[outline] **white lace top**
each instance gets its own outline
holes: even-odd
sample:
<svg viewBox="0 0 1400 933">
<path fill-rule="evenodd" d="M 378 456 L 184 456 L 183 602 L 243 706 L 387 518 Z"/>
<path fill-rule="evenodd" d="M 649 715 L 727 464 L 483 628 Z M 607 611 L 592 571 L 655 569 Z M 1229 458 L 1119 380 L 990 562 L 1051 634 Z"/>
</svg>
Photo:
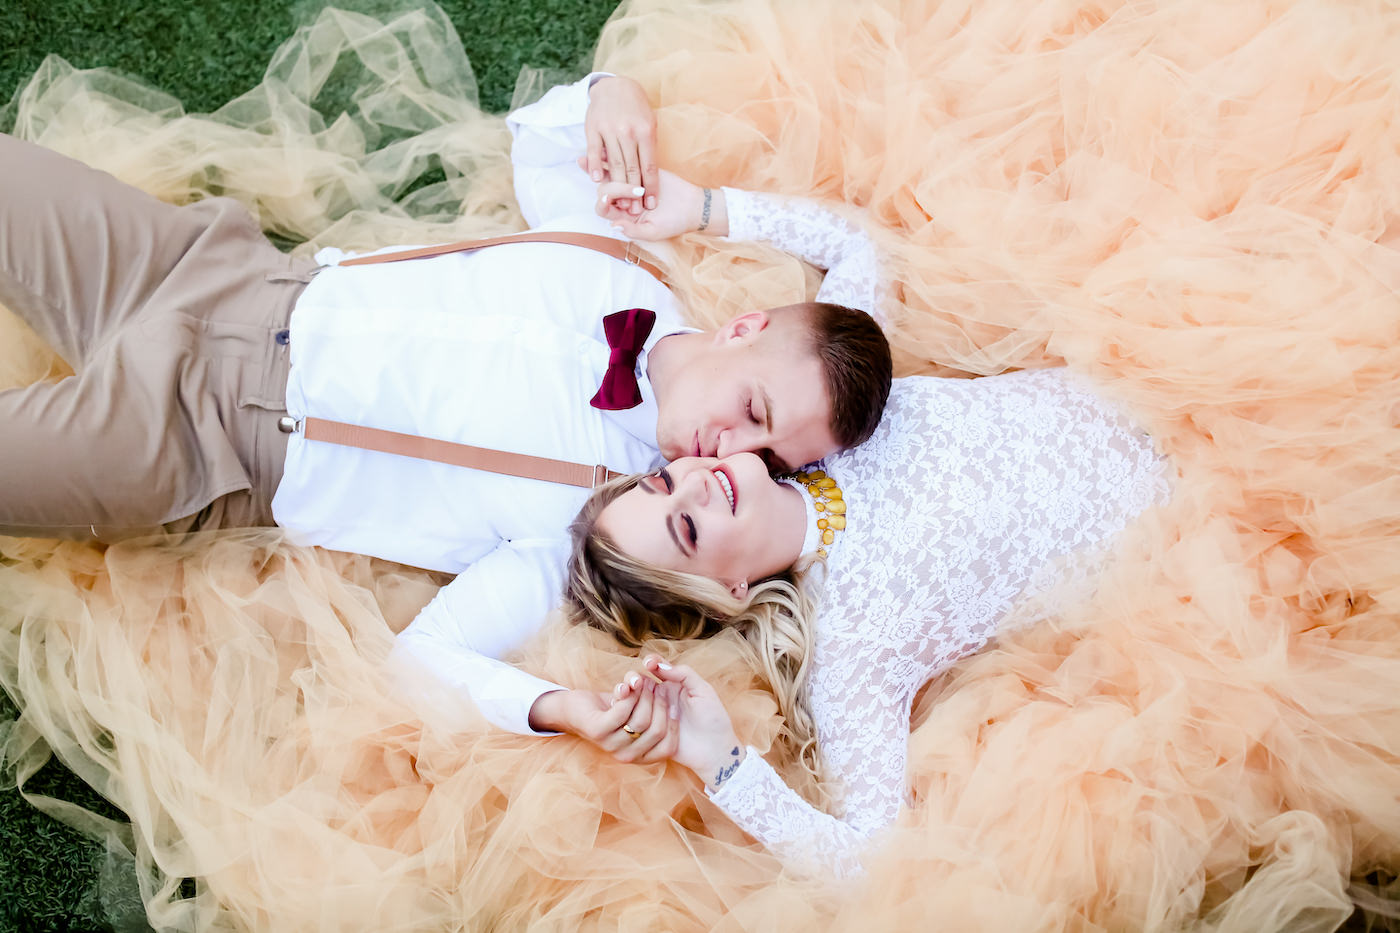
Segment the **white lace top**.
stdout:
<svg viewBox="0 0 1400 933">
<path fill-rule="evenodd" d="M 1055 369 L 965 380 L 920 377 L 896 380 L 882 423 L 870 441 L 821 464 L 843 489 L 849 523 L 830 549 L 817 627 L 810 700 L 826 772 L 838 785 L 839 813 L 822 813 L 796 795 L 754 749 L 713 798 L 739 825 L 800 870 L 857 871 L 860 848 L 871 834 L 894 819 L 904 797 L 909 720 L 914 694 L 934 676 L 1002 631 L 1014 609 L 1017 624 L 1034 618 L 1032 597 L 1064 594 L 1064 581 L 1090 581 L 1094 559 L 1133 517 L 1168 496 L 1167 466 L 1144 433 L 1066 370 Z"/>
</svg>

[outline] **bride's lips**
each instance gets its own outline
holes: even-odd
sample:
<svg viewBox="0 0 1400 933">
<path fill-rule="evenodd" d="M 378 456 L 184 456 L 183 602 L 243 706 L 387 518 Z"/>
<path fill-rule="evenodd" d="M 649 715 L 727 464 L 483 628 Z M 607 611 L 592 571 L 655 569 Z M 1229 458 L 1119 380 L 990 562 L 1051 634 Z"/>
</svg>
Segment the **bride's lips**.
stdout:
<svg viewBox="0 0 1400 933">
<path fill-rule="evenodd" d="M 721 464 L 715 467 L 714 472 L 723 474 L 728 484 L 730 493 L 732 494 L 733 502 L 731 506 L 731 514 L 737 514 L 738 492 L 737 483 L 732 472 L 725 465 Z"/>
</svg>

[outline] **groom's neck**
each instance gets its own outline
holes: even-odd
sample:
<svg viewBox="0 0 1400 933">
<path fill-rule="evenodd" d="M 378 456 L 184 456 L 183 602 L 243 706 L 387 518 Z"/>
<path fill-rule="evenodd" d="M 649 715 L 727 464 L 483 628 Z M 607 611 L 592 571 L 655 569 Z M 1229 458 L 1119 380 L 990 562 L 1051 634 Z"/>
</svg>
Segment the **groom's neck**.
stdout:
<svg viewBox="0 0 1400 933">
<path fill-rule="evenodd" d="M 684 332 L 669 335 L 660 339 L 647 354 L 647 376 L 659 409 L 663 408 L 669 397 L 674 375 L 696 360 L 713 341 L 713 335 L 706 332 Z"/>
</svg>

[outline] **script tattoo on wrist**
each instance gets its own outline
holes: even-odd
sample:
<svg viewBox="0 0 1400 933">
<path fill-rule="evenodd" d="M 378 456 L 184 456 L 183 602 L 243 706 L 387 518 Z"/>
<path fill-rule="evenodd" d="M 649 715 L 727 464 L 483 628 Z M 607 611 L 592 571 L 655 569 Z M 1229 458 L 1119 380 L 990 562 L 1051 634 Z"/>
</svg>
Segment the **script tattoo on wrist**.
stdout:
<svg viewBox="0 0 1400 933">
<path fill-rule="evenodd" d="M 716 790 L 736 771 L 740 763 L 739 757 L 740 753 L 740 748 L 736 746 L 731 750 L 730 754 L 732 760 L 723 766 L 718 770 L 711 786 Z"/>
<path fill-rule="evenodd" d="M 701 221 L 696 231 L 705 231 L 709 225 L 711 217 L 712 201 L 712 190 L 709 188 L 702 188 L 703 199 Z"/>
</svg>

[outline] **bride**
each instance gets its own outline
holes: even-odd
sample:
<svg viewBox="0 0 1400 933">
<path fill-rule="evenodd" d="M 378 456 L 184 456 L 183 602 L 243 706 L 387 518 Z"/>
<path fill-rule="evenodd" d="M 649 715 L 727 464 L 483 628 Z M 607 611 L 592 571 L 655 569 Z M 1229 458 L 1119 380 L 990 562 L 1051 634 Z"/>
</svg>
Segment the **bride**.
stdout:
<svg viewBox="0 0 1400 933">
<path fill-rule="evenodd" d="M 578 516 L 566 597 L 570 614 L 638 648 L 648 639 L 699 638 L 734 625 L 751 645 L 785 718 L 790 751 L 827 792 L 822 809 L 802 798 L 753 748 L 743 748 L 715 691 L 691 669 L 649 657 L 644 662 L 661 686 L 634 673 L 614 691 L 619 700 L 634 697 L 638 711 L 607 747 L 623 760 L 673 759 L 698 774 L 711 797 L 738 825 L 798 869 L 854 873 L 863 842 L 895 817 L 901 804 L 911 707 L 918 690 L 958 658 L 1070 597 L 1119 530 L 1168 495 L 1168 465 L 1141 429 L 1064 368 L 969 379 L 897 378 L 882 423 L 871 440 L 791 478 L 772 480 L 758 457 L 683 458 L 652 474 L 622 478 L 598 490 Z"/>
</svg>

